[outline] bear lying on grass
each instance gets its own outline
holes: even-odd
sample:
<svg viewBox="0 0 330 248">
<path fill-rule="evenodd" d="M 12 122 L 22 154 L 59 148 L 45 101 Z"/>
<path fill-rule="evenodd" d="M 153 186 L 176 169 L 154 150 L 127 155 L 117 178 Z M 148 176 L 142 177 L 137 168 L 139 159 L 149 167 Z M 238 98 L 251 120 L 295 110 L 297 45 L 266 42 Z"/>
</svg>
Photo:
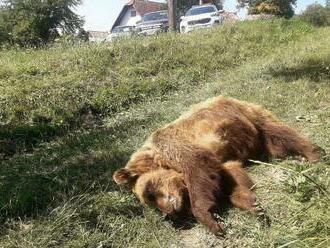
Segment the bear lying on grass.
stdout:
<svg viewBox="0 0 330 248">
<path fill-rule="evenodd" d="M 257 204 L 255 195 L 252 191 L 253 183 L 242 166 L 248 159 L 265 160 L 272 158 L 283 158 L 287 156 L 298 156 L 303 157 L 310 161 L 316 161 L 321 158 L 320 149 L 293 129 L 282 123 L 268 111 L 259 106 L 230 98 L 219 96 L 194 106 L 191 111 L 183 115 L 178 119 L 153 133 L 141 148 L 133 154 L 125 167 L 116 171 L 113 177 L 116 183 L 120 185 L 126 184 L 130 187 L 142 203 L 157 207 L 164 213 L 170 216 L 189 211 L 194 215 L 197 221 L 207 226 L 213 233 L 218 234 L 222 231 L 222 226 L 213 218 L 212 213 L 216 208 L 218 203 L 227 199 L 234 206 L 258 215 L 264 214 L 261 207 Z"/>
</svg>

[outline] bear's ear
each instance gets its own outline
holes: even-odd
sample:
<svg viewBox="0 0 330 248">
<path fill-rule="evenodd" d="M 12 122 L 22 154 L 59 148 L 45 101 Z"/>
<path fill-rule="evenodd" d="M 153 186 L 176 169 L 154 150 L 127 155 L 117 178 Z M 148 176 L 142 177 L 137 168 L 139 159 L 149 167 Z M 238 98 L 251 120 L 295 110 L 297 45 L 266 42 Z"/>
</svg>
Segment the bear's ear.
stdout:
<svg viewBox="0 0 330 248">
<path fill-rule="evenodd" d="M 120 168 L 122 169 L 118 169 L 113 175 L 113 180 L 119 185 L 131 185 L 135 183 L 138 177 L 138 174 L 125 168 Z"/>
</svg>

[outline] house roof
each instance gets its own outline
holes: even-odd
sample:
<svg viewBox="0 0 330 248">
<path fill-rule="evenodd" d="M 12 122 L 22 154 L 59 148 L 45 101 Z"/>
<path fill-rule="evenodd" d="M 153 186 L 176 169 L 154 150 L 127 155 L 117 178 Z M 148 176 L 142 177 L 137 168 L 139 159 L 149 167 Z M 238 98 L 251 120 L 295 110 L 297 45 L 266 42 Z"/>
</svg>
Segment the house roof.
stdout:
<svg viewBox="0 0 330 248">
<path fill-rule="evenodd" d="M 162 10 L 163 6 L 163 4 L 162 3 L 154 2 L 146 0 L 130 0 L 129 2 L 124 5 L 122 9 L 112 27 L 111 30 L 112 31 L 114 27 L 118 26 L 121 20 L 124 16 L 127 10 L 131 7 L 133 7 L 137 12 L 140 16 L 144 16 L 147 13 Z"/>
</svg>

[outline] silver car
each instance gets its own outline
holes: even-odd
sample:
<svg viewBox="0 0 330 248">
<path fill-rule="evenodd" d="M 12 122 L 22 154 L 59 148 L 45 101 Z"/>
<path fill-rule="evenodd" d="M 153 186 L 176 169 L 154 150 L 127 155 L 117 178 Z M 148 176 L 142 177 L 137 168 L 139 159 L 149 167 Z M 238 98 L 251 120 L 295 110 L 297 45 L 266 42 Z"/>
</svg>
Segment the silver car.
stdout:
<svg viewBox="0 0 330 248">
<path fill-rule="evenodd" d="M 156 34 L 162 32 L 167 32 L 169 27 L 169 24 L 167 11 L 158 11 L 156 12 L 152 12 L 144 15 L 141 22 L 138 23 L 136 27 L 138 35 L 149 35 Z"/>
</svg>

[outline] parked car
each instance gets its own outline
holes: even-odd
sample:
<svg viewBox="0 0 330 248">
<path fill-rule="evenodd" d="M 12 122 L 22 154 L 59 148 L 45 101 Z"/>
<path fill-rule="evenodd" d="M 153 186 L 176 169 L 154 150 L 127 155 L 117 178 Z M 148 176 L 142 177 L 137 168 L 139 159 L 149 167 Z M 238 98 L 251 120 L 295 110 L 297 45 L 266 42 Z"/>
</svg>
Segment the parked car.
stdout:
<svg viewBox="0 0 330 248">
<path fill-rule="evenodd" d="M 186 13 L 185 16 L 181 17 L 180 28 L 180 32 L 182 33 L 186 33 L 194 30 L 197 29 L 210 27 L 215 25 L 220 24 L 224 21 L 224 18 L 220 13 L 215 5 L 200 5 L 196 6 L 192 6 Z"/>
<path fill-rule="evenodd" d="M 132 35 L 134 31 L 134 27 L 132 26 L 116 26 L 108 36 L 107 39 L 107 41 L 112 41 L 118 38 L 123 37 L 127 37 Z"/>
<path fill-rule="evenodd" d="M 137 34 L 142 35 L 150 35 L 162 32 L 167 32 L 169 27 L 169 24 L 167 11 L 158 11 L 156 12 L 151 12 L 143 16 L 142 21 L 138 23 L 136 27 L 137 31 Z"/>
</svg>

